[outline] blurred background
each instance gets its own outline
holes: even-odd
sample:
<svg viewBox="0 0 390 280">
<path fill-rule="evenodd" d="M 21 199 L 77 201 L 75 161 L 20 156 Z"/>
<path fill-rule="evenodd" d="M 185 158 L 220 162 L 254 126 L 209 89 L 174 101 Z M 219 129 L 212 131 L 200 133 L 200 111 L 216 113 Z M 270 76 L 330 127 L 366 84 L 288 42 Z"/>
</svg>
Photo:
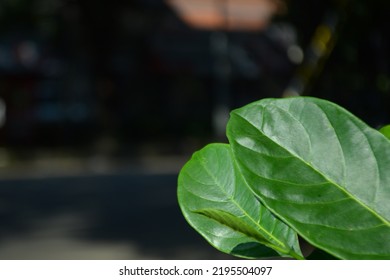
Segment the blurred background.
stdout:
<svg viewBox="0 0 390 280">
<path fill-rule="evenodd" d="M 261 98 L 309 95 L 327 99 L 340 104 L 377 129 L 390 121 L 390 35 L 387 27 L 390 14 L 390 2 L 383 0 L 284 1 L 280 0 L 128 0 L 107 1 L 73 0 L 0 0 L 0 259 L 225 259 L 230 257 L 213 249 L 184 221 L 176 201 L 176 182 L 178 172 L 194 151 L 211 142 L 226 141 L 224 131 L 229 111 Z"/>
</svg>

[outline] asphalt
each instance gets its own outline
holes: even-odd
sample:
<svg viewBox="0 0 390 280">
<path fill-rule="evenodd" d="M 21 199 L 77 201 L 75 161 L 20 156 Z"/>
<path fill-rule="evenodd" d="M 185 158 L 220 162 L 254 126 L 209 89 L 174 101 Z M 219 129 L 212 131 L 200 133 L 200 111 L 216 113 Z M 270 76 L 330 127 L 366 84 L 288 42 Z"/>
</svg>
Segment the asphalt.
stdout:
<svg viewBox="0 0 390 280">
<path fill-rule="evenodd" d="M 107 168 L 110 164 L 102 165 L 97 169 L 68 168 L 65 166 L 54 168 L 47 162 L 47 166 L 27 165 L 22 168 L 14 168 L 0 173 L 0 259 L 57 259 L 218 259 L 232 259 L 229 255 L 223 254 L 212 247 L 186 223 L 180 211 L 176 198 L 177 176 L 181 160 L 172 168 L 172 161 L 162 159 L 152 161 L 157 165 L 145 164 L 143 168 L 136 164 L 113 168 Z"/>
</svg>

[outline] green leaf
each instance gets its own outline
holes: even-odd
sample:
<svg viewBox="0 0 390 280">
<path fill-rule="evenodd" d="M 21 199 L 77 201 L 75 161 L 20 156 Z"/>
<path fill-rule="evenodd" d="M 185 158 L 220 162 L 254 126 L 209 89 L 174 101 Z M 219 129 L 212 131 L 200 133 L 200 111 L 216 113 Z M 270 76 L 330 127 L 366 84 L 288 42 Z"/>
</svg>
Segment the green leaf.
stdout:
<svg viewBox="0 0 390 280">
<path fill-rule="evenodd" d="M 379 131 L 389 139 L 390 139 L 390 125 L 385 125 L 387 126 L 382 127 Z"/>
<path fill-rule="evenodd" d="M 235 159 L 245 179 L 265 206 L 294 229 L 311 244 L 337 257 L 345 259 L 390 259 L 390 142 L 379 132 L 371 128 L 344 109 L 330 102 L 314 98 L 303 97 L 279 99 L 265 99 L 248 105 L 232 112 L 228 125 L 227 133 Z"/>
<path fill-rule="evenodd" d="M 299 247 L 297 235 L 292 229 L 275 217 L 261 204 L 240 175 L 234 161 L 229 145 L 223 144 L 211 144 L 194 154 L 191 160 L 184 166 L 179 175 L 178 182 L 178 201 L 184 216 L 190 225 L 196 230 L 213 246 L 223 252 L 246 258 L 257 258 L 277 256 L 276 250 L 280 255 L 303 259 Z"/>
</svg>

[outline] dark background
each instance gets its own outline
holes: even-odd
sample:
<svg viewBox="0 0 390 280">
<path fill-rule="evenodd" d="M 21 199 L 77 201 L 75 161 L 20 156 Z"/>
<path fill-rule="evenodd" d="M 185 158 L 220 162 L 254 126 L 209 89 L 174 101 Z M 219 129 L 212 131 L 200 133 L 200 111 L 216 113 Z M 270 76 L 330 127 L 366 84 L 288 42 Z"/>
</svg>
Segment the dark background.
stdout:
<svg viewBox="0 0 390 280">
<path fill-rule="evenodd" d="M 213 115 L 220 102 L 232 109 L 265 97 L 280 97 L 294 78 L 310 77 L 303 93 L 324 98 L 342 105 L 375 128 L 390 123 L 389 31 L 390 1 L 316 1 L 300 0 L 287 2 L 288 12 L 275 18 L 266 30 L 255 32 L 231 32 L 222 34 L 228 38 L 229 48 L 223 59 L 229 63 L 229 75 L 221 78 L 218 66 L 221 56 L 212 41 L 222 33 L 214 30 L 198 30 L 186 25 L 163 0 L 74 1 L 58 0 L 0 0 L 0 258 L 44 258 L 48 259 L 75 258 L 96 259 L 135 258 L 228 258 L 208 245 L 184 222 L 176 201 L 176 178 L 181 167 L 193 152 L 209 142 L 225 140 L 213 127 Z M 323 24 L 333 26 L 337 22 L 334 48 L 316 67 L 307 69 L 287 55 L 289 47 L 296 46 L 310 58 L 310 46 L 316 29 Z"/>
</svg>

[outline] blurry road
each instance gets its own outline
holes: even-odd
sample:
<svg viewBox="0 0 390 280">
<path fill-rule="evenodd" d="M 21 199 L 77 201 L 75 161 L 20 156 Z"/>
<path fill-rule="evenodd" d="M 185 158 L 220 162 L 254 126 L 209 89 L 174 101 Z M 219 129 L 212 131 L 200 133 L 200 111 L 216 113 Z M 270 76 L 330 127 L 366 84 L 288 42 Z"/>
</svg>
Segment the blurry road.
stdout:
<svg viewBox="0 0 390 280">
<path fill-rule="evenodd" d="M 0 259 L 222 259 L 231 258 L 227 255 L 220 253 L 209 245 L 193 230 L 187 224 L 181 214 L 176 199 L 176 187 L 177 173 L 167 173 L 163 174 L 121 171 L 102 174 L 91 174 L 59 176 L 35 176 L 23 174 L 18 177 L 0 179 Z"/>
</svg>

